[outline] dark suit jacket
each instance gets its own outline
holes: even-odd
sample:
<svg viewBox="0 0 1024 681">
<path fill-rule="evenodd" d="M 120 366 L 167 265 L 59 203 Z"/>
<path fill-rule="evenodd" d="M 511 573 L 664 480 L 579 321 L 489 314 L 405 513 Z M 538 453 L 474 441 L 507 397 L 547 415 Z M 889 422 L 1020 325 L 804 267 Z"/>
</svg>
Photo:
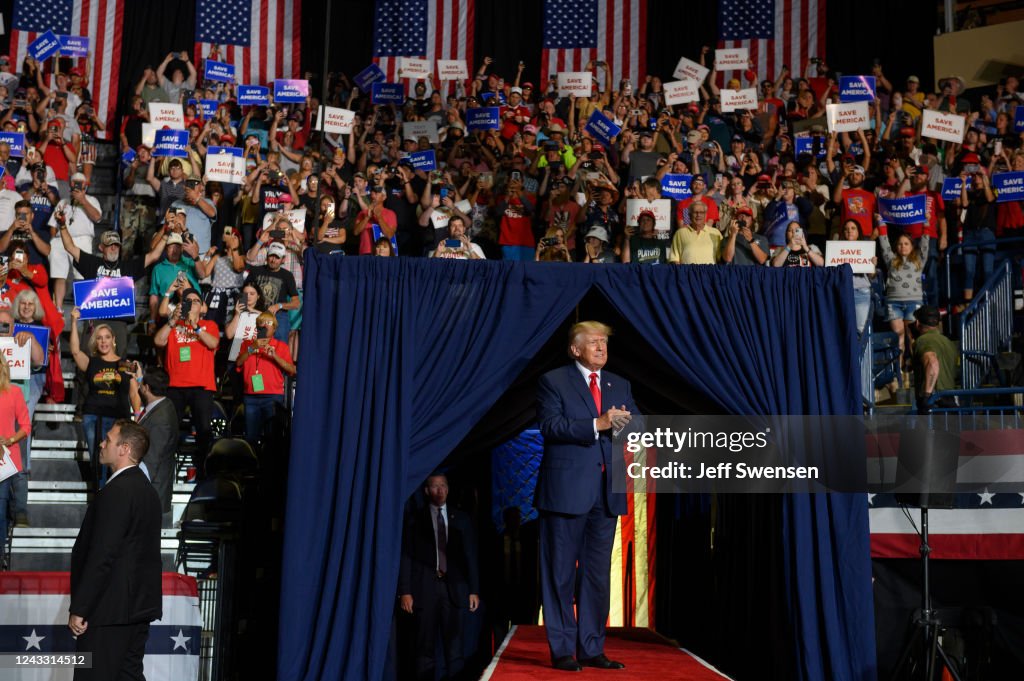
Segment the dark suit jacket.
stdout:
<svg viewBox="0 0 1024 681">
<path fill-rule="evenodd" d="M 157 492 L 163 513 L 169 512 L 171 508 L 175 462 L 175 457 L 179 440 L 179 425 L 178 416 L 172 402 L 165 398 L 155 405 L 152 410 L 148 409 L 139 423 L 149 433 L 150 445 L 144 460 L 150 474 L 152 483 Z"/>
<path fill-rule="evenodd" d="M 415 606 L 418 599 L 431 592 L 436 581 L 436 537 L 431 516 L 432 507 L 428 504 L 425 508 L 419 509 L 411 514 L 404 529 L 398 591 L 399 595 L 412 594 Z M 479 577 L 476 538 L 469 516 L 448 504 L 447 544 L 447 567 L 446 582 L 452 603 L 458 607 L 468 608 L 468 594 L 479 594 Z"/>
<path fill-rule="evenodd" d="M 544 439 L 544 452 L 533 503 L 539 510 L 576 515 L 587 513 L 593 506 L 599 494 L 604 494 L 608 509 L 612 514 L 623 515 L 627 512 L 625 493 L 612 493 L 612 430 L 600 432 L 598 439 L 594 439 L 593 420 L 599 416 L 587 383 L 576 363 L 547 372 L 539 381 L 537 411 L 540 430 Z M 635 423 L 639 412 L 634 402 L 629 381 L 606 370 L 601 371 L 602 409 L 625 406 L 633 414 Z M 602 463 L 610 474 L 602 477 Z"/>
<path fill-rule="evenodd" d="M 161 516 L 159 500 L 152 484 L 138 467 L 131 467 L 118 475 L 96 494 L 88 509 L 72 552 L 71 563 L 71 591 L 70 612 L 84 618 L 90 626 L 147 623 L 160 618 L 162 613 L 160 536 Z"/>
</svg>

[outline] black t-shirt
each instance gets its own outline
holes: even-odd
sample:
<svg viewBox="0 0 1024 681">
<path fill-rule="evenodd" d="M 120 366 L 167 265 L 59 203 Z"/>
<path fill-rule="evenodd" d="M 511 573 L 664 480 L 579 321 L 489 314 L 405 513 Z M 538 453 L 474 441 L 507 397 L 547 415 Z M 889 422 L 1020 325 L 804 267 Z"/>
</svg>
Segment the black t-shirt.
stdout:
<svg viewBox="0 0 1024 681">
<path fill-rule="evenodd" d="M 285 209 L 284 197 L 290 197 L 290 192 L 283 187 L 277 186 L 261 185 L 260 190 L 259 215 L 257 223 L 257 228 L 262 228 L 266 213 L 277 212 Z"/>
<path fill-rule="evenodd" d="M 294 277 L 291 272 L 282 268 L 272 272 L 268 266 L 259 266 L 250 269 L 246 282 L 253 282 L 263 294 L 267 306 L 286 302 L 292 298 L 299 295 Z"/>
<path fill-rule="evenodd" d="M 86 378 L 89 388 L 89 392 L 83 407 L 83 413 L 117 418 L 130 416 L 129 389 L 128 381 L 132 378 L 123 372 L 118 371 L 119 362 L 106 361 L 98 357 L 91 357 L 86 372 Z"/>
<path fill-rule="evenodd" d="M 670 243 L 668 239 L 648 238 L 637 236 L 630 238 L 630 262 L 641 264 L 665 264 L 668 260 L 668 251 Z"/>
</svg>

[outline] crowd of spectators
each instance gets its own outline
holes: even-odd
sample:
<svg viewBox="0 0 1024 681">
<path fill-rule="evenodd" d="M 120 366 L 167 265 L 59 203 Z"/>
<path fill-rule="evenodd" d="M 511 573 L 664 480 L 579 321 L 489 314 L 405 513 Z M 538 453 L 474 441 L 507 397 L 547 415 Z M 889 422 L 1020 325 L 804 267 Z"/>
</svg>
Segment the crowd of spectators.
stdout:
<svg viewBox="0 0 1024 681">
<path fill-rule="evenodd" d="M 718 74 L 711 63 L 697 102 L 669 106 L 660 76 L 615 83 L 605 62 L 589 62 L 594 84 L 589 97 L 559 96 L 555 80 L 531 83 L 522 66 L 501 75 L 487 56 L 467 81 L 411 80 L 404 105 L 377 105 L 343 73 L 327 74 L 326 101 L 239 107 L 236 83 L 202 82 L 190 56 L 182 51 L 143 71 L 115 135 L 122 157 L 118 225 L 98 234 L 97 224 L 113 221 L 90 189 L 102 124 L 91 105 L 87 67 L 49 76 L 29 57 L 16 73 L 8 58 L 0 58 L 1 127 L 27 135 L 22 157 L 0 141 L 0 254 L 0 315 L 49 328 L 50 356 L 59 356 L 58 338 L 70 322 L 72 356 L 89 389 L 81 408 L 92 451 L 113 421 L 131 414 L 130 381 L 140 379 L 144 368 L 124 360 L 131 330 L 151 340 L 152 359 L 168 371 L 167 396 L 179 413 L 190 412 L 200 452 L 209 444 L 212 403 L 225 375 L 236 375 L 236 392 L 247 408 L 247 436 L 257 440 L 268 409 L 283 400 L 286 377 L 295 373 L 301 323 L 303 253 L 308 247 L 333 256 L 382 256 L 527 260 L 570 263 L 699 264 L 731 266 L 822 267 L 827 239 L 878 239 L 879 272 L 853 278 L 859 326 L 866 322 L 873 289 L 886 298 L 880 314 L 901 337 L 916 308 L 939 301 L 937 262 L 953 244 L 964 244 L 958 301 L 967 302 L 992 270 L 999 237 L 1024 234 L 1024 203 L 997 201 L 990 177 L 1004 171 L 1024 171 L 1024 149 L 1013 121 L 1024 99 L 1014 76 L 971 100 L 958 76 L 943 78 L 934 91 L 912 74 L 889 75 L 878 62 L 866 69 L 878 85 L 868 128 L 854 133 L 829 134 L 823 116 L 827 103 L 839 101 L 836 77 L 820 59 L 760 80 L 754 70 Z M 78 314 L 67 299 L 71 279 L 130 275 L 147 302 L 139 315 L 92 325 L 80 337 Z M 144 138 L 150 103 L 181 102 L 189 138 L 186 158 L 157 158 Z M 33 346 L 33 377 L 22 386 L 31 413 L 40 400 L 65 400 L 59 361 L 34 362 L 44 349 Z M 878 199 L 927 194 L 927 220 L 918 225 L 889 226 L 879 216 Z M 968 127 L 962 145 L 921 136 L 923 110 L 963 113 Z M 209 180 L 207 151 L 213 146 L 241 148 L 245 174 L 240 184 Z M 664 175 L 691 175 L 689 195 L 675 200 L 664 217 L 649 207 L 630 215 L 630 200 L 662 200 Z M 319 133 L 315 115 L 321 103 L 356 112 L 350 134 Z M 757 87 L 757 108 L 723 113 L 720 88 Z M 467 111 L 498 106 L 498 129 L 470 132 Z M 602 142 L 585 128 L 594 111 L 603 113 L 622 133 Z M 963 178 L 962 194 L 946 202 L 939 193 L 945 177 Z M 414 168 L 413 153 L 434 150 L 437 169 Z M 408 124 L 433 121 L 438 137 L 414 134 Z M 33 335 L 6 330 L 22 344 L 38 342 Z M 195 102 L 219 103 L 208 120 Z M 800 138 L 810 140 L 809 153 L 795 153 Z M 695 58 L 702 66 L 712 55 L 705 46 Z M 27 471 L 30 451 L 26 442 L 21 455 Z"/>
</svg>

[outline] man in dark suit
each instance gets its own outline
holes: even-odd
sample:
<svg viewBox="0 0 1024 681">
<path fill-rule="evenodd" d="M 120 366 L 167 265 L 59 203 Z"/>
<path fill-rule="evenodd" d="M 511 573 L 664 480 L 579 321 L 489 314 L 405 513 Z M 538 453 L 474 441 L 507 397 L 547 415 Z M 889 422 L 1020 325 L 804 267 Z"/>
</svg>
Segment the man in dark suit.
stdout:
<svg viewBox="0 0 1024 681">
<path fill-rule="evenodd" d="M 628 381 L 602 369 L 607 361 L 610 328 L 598 322 L 580 322 L 570 329 L 569 354 L 574 363 L 544 374 L 538 386 L 538 419 L 545 446 L 534 501 L 540 512 L 541 556 L 541 584 L 545 626 L 554 668 L 567 671 L 579 671 L 583 666 L 618 670 L 625 666 L 604 655 L 605 625 L 609 610 L 610 561 L 617 517 L 628 512 L 625 494 L 612 491 L 613 432 L 626 428 L 636 410 Z"/>
<path fill-rule="evenodd" d="M 448 482 L 444 474 L 435 474 L 427 479 L 424 491 L 430 502 L 424 507 L 411 514 L 404 529 L 399 580 L 400 607 L 407 613 L 416 615 L 416 678 L 421 681 L 435 681 L 434 653 L 438 634 L 443 638 L 447 678 L 458 678 L 463 669 L 462 619 L 466 608 L 475 613 L 479 605 L 479 581 L 476 540 L 470 517 L 447 506 Z"/>
<path fill-rule="evenodd" d="M 75 681 L 143 679 L 143 656 L 151 622 L 162 617 L 160 535 L 161 513 L 157 492 L 138 466 L 148 450 L 149 442 L 145 428 L 121 418 L 108 432 L 100 447 L 100 463 L 109 466 L 112 473 L 104 488 L 97 493 L 88 509 L 72 553 L 70 614 L 68 625 L 77 640 L 77 652 L 92 652 L 92 668 L 75 670 Z"/>
<path fill-rule="evenodd" d="M 160 500 L 162 513 L 166 516 L 170 515 L 175 465 L 175 458 L 179 440 L 179 419 L 173 403 L 166 398 L 169 378 L 165 370 L 158 367 L 150 367 L 141 376 L 141 381 L 131 381 L 129 392 L 132 408 L 137 415 L 136 422 L 147 431 L 150 443 L 145 462 L 148 474 Z"/>
</svg>

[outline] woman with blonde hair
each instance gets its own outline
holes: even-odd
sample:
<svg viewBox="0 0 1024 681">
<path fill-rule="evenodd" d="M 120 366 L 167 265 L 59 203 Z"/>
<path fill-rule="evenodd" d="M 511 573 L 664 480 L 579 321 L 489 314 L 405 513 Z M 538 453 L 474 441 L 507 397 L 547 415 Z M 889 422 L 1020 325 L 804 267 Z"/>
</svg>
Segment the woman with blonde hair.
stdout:
<svg viewBox="0 0 1024 681">
<path fill-rule="evenodd" d="M 88 353 L 82 351 L 78 328 L 80 310 L 76 306 L 71 313 L 70 347 L 73 358 L 78 369 L 85 373 L 88 391 L 83 408 L 83 424 L 95 477 L 100 487 L 106 482 L 107 469 L 99 464 L 97 444 L 101 442 L 117 419 L 131 417 L 128 381 L 132 380 L 133 369 L 117 354 L 116 341 L 111 327 L 104 323 L 94 327 L 88 343 Z"/>
<path fill-rule="evenodd" d="M 0 360 L 0 447 L 0 464 L 5 464 L 8 456 L 18 470 L 23 470 L 19 443 L 27 439 L 31 426 L 28 411 L 22 390 L 19 386 L 12 384 L 7 362 Z M 7 536 L 8 525 L 7 509 L 15 475 L 0 482 L 0 552 L 2 552 Z"/>
</svg>

